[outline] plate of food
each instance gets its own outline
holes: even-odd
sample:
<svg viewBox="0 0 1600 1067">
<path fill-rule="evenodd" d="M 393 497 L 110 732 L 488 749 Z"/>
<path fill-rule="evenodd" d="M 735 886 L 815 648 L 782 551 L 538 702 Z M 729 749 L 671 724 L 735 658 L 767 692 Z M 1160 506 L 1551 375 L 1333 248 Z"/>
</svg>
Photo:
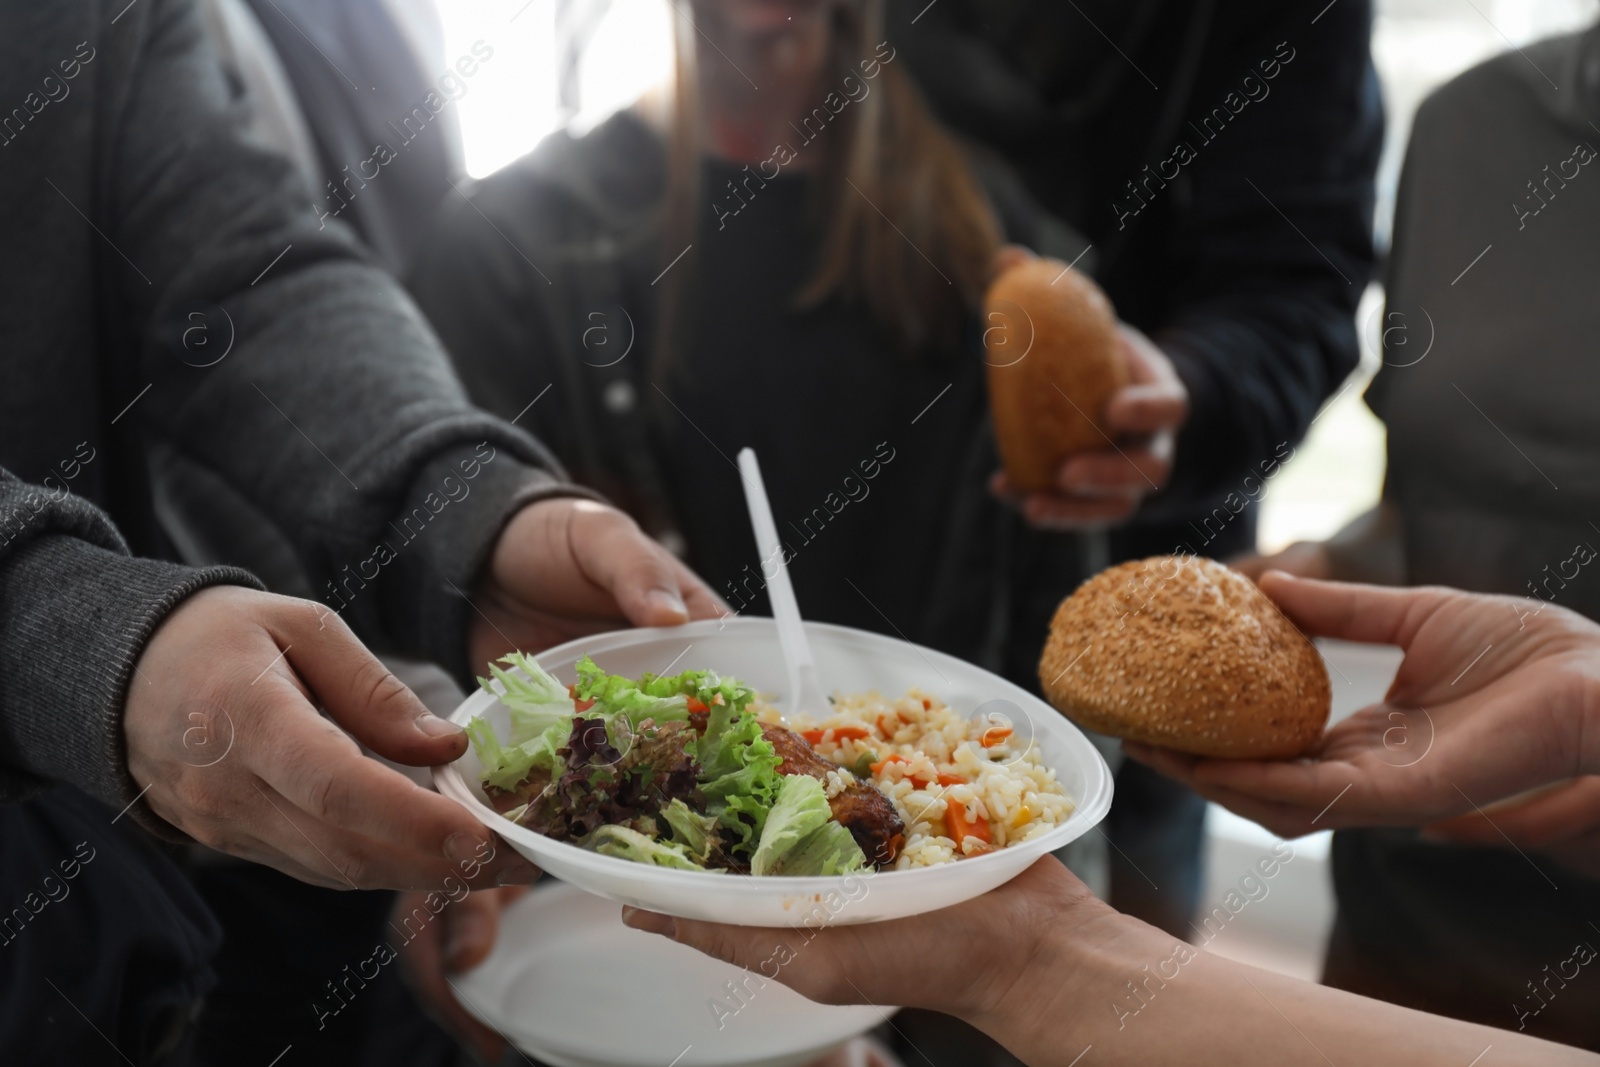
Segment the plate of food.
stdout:
<svg viewBox="0 0 1600 1067">
<path fill-rule="evenodd" d="M 828 695 L 827 707 L 778 714 L 786 673 L 774 622 L 765 618 L 724 618 L 672 628 L 628 630 L 582 638 L 533 657 L 513 656 L 450 716 L 473 740 L 463 757 L 434 771 L 436 784 L 530 860 L 568 883 L 615 901 L 683 917 L 773 927 L 884 921 L 947 907 L 991 890 L 1092 828 L 1108 810 L 1113 786 L 1107 764 L 1080 730 L 1034 695 L 976 666 L 905 641 L 838 626 L 805 624 Z"/>
<path fill-rule="evenodd" d="M 775 980 L 777 958 L 761 973 L 737 968 L 669 940 L 623 926 L 616 904 L 572 886 L 547 880 L 503 911 L 494 949 L 481 965 L 453 980 L 462 1003 L 484 1022 L 544 1064 L 569 1067 L 802 1067 L 889 1017 L 893 1008 L 821 1005 L 808 1000 Z"/>
</svg>

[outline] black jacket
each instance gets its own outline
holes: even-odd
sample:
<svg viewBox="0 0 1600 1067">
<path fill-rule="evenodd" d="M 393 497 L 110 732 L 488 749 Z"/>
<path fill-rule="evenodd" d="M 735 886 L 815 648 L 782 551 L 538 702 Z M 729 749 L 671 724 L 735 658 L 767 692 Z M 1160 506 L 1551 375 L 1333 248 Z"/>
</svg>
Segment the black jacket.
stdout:
<svg viewBox="0 0 1600 1067">
<path fill-rule="evenodd" d="M 1108 178 L 1142 155 L 1155 115 L 1123 86 L 1068 122 L 1042 104 L 1023 112 L 1003 78 L 1006 59 L 961 5 L 940 3 L 916 24 L 895 27 L 894 46 L 948 74 L 949 94 L 934 80 L 929 93 L 950 121 L 988 135 L 992 152 L 974 152 L 1010 239 L 1072 258 L 1072 225 L 1097 245 L 1089 254 L 1124 317 L 1155 334 L 1172 353 L 1195 402 L 1171 487 L 1110 539 L 1113 559 L 1185 549 L 1222 557 L 1254 546 L 1252 496 L 1292 449 L 1316 409 L 1357 361 L 1352 312 L 1370 267 L 1371 182 L 1381 133 L 1366 41 L 1368 8 L 1354 2 L 1326 15 L 1290 54 L 1278 47 L 1296 13 L 1203 5 L 1204 49 L 1183 52 L 1184 20 L 1157 20 L 1145 38 L 1155 57 L 1181 51 L 1195 65 L 1187 84 L 1155 97 L 1182 118 L 1214 94 L 1219 105 L 1260 59 L 1276 61 L 1267 99 L 1245 106 L 1127 227 L 1128 238 L 1113 242 Z M 685 517 L 662 467 L 663 443 L 685 415 L 664 403 L 650 374 L 662 256 L 652 222 L 664 179 L 661 145 L 626 114 L 582 139 L 556 133 L 540 149 L 483 182 L 469 203 L 449 201 L 410 278 L 413 292 L 450 349 L 474 400 L 539 432 L 582 481 L 615 496 L 658 535 L 674 535 Z M 985 479 L 997 466 L 975 357 L 929 418 L 948 419 L 962 449 L 913 457 L 942 465 L 926 494 L 939 505 L 924 521 L 879 514 L 876 529 L 854 534 L 863 551 L 842 558 L 859 586 L 863 567 L 875 568 L 882 584 L 859 595 L 834 575 L 803 573 L 816 557 L 802 554 L 795 582 L 815 617 L 902 633 L 1031 683 L 1050 612 L 1095 564 L 1081 538 L 1026 529 L 988 497 Z M 716 455 L 772 432 L 749 409 L 767 403 L 826 405 L 810 393 L 733 398 L 728 420 L 750 423 L 742 440 L 717 419 L 703 461 L 714 470 L 727 465 Z M 744 592 L 723 580 L 755 560 L 753 548 L 721 553 L 690 541 L 689 557 L 731 601 Z M 750 270 L 773 274 L 794 248 L 750 256 Z M 703 316 L 725 298 L 705 292 L 685 314 Z M 889 395 L 871 416 L 898 419 L 899 395 Z M 729 480 L 722 508 L 741 509 L 738 484 Z M 1071 133 L 1104 148 L 1090 153 L 1061 140 Z M 990 73 L 963 64 L 966 55 L 989 56 Z M 996 152 L 1020 168 L 1029 188 L 1018 184 Z M 885 539 L 904 542 L 904 552 L 883 554 Z M 1104 219 L 1088 210 L 1105 189 Z M 783 332 L 799 320 L 774 319 L 771 329 Z"/>
<path fill-rule="evenodd" d="M 1184 537 L 1200 552 L 1219 556 L 1242 546 L 1182 528 L 1212 513 L 1231 493 L 1241 499 L 1244 479 L 1300 440 L 1320 404 L 1357 364 L 1358 350 L 1353 314 L 1372 269 L 1373 177 L 1382 143 L 1381 102 L 1368 47 L 1372 6 L 1365 0 L 1082 0 L 1072 5 L 1053 0 L 891 0 L 890 31 L 935 110 L 953 127 L 1007 159 L 1042 205 L 1093 243 L 1097 278 L 1125 320 L 1155 337 L 1170 355 L 1191 395 L 1192 413 L 1180 440 L 1172 485 L 1125 530 L 1114 556 L 1169 550 Z"/>
</svg>

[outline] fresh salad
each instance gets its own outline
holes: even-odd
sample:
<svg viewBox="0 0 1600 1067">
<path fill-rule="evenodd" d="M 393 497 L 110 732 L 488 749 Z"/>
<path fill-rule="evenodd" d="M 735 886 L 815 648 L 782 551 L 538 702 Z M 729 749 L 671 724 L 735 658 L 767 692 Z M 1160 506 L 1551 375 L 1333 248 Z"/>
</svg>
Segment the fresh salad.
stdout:
<svg viewBox="0 0 1600 1067">
<path fill-rule="evenodd" d="M 503 815 L 540 833 L 609 855 L 664 867 L 761 875 L 837 875 L 891 865 L 904 841 L 904 825 L 890 800 L 874 786 L 816 754 L 807 738 L 778 724 L 761 722 L 751 708 L 755 693 L 744 684 L 706 669 L 634 679 L 606 673 L 586 656 L 577 663 L 578 682 L 569 689 L 528 656 L 513 652 L 478 682 L 509 710 L 509 737 L 503 741 L 484 718 L 475 717 L 466 729 L 480 761 L 485 792 Z"/>
</svg>

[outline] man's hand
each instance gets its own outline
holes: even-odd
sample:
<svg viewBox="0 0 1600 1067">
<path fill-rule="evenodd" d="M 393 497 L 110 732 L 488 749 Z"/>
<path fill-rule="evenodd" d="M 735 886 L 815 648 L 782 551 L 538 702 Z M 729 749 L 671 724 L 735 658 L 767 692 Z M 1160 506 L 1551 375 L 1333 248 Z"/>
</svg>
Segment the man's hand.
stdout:
<svg viewBox="0 0 1600 1067">
<path fill-rule="evenodd" d="M 234 587 L 215 587 L 189 597 L 164 621 L 140 655 L 129 690 L 123 725 L 130 773 L 157 815 L 202 843 L 246 859 L 267 864 L 304 881 L 337 888 L 434 886 L 451 874 L 477 885 L 532 881 L 539 872 L 509 848 L 492 849 L 493 836 L 460 806 L 361 753 L 357 740 L 388 759 L 411 766 L 437 765 L 457 759 L 468 745 L 462 730 L 436 717 L 361 645 L 338 616 L 313 603 Z"/>
<path fill-rule="evenodd" d="M 489 955 L 497 935 L 501 911 L 527 892 L 523 886 L 475 891 L 444 906 L 432 920 L 404 926 L 409 934 L 415 926 L 416 934 L 399 949 L 402 972 L 413 993 L 439 1024 L 451 1032 L 485 1064 L 499 1063 L 504 1053 L 504 1037 L 487 1027 L 461 1005 L 452 986 L 451 977 L 476 967 Z M 398 896 L 392 915 L 393 924 L 405 925 L 406 918 L 431 915 L 427 893 L 403 893 Z"/>
<path fill-rule="evenodd" d="M 551 498 L 530 505 L 514 515 L 496 545 L 477 597 L 469 635 L 473 668 L 477 669 L 513 650 L 536 652 L 579 636 L 631 626 L 667 626 L 721 615 L 729 609 L 690 569 L 645 534 L 630 517 L 610 506 L 579 498 Z"/>
<path fill-rule="evenodd" d="M 1345 827 L 1386 825 L 1421 826 L 1475 812 L 1490 804 L 1554 782 L 1600 772 L 1600 626 L 1554 605 L 1532 614 L 1520 598 L 1475 595 L 1442 588 L 1399 589 L 1318 582 L 1269 571 L 1259 585 L 1306 634 L 1402 646 L 1406 656 L 1384 701 L 1334 726 L 1308 759 L 1278 762 L 1201 759 L 1143 745 L 1125 744 L 1128 754 L 1191 786 L 1198 792 L 1286 837 Z"/>
<path fill-rule="evenodd" d="M 1172 471 L 1176 435 L 1188 417 L 1188 393 L 1169 359 L 1155 343 L 1137 329 L 1122 323 L 1119 328 L 1124 356 L 1131 373 L 1130 383 L 1111 397 L 1104 415 L 1110 438 L 1102 448 L 1070 457 L 1058 472 L 1056 492 L 1027 494 L 1020 502 L 1028 522 L 1045 528 L 1072 529 L 1103 527 L 1129 519 L 1145 496 L 1164 487 Z M 1014 496 L 1002 472 L 995 476 L 991 489 L 1001 496 Z"/>
</svg>

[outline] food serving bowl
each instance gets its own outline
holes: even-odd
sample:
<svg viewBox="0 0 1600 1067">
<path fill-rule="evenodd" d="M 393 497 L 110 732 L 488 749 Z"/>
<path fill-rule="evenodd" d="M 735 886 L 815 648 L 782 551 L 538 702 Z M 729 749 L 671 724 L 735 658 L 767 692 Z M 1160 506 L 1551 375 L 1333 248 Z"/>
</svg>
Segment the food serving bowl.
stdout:
<svg viewBox="0 0 1600 1067">
<path fill-rule="evenodd" d="M 855 924 L 891 920 L 951 906 L 980 895 L 1018 875 L 1040 857 L 1061 848 L 1094 827 L 1107 813 L 1113 792 L 1110 770 L 1087 736 L 1042 700 L 996 675 L 951 656 L 901 640 L 840 626 L 806 623 L 824 688 L 839 695 L 876 690 L 890 700 L 915 687 L 940 698 L 959 715 L 1011 725 L 1013 746 L 1036 745 L 1045 767 L 1052 768 L 1076 806 L 1069 819 L 1034 838 L 990 853 L 930 867 L 818 877 L 753 876 L 663 868 L 596 853 L 524 828 L 499 815 L 488 802 L 479 780 L 481 766 L 474 750 L 433 772 L 439 792 L 458 801 L 529 860 L 564 881 L 611 900 L 675 916 L 751 926 L 784 927 Z M 575 662 L 587 653 L 605 670 L 630 677 L 705 668 L 739 679 L 767 698 L 782 698 L 787 676 L 774 622 L 769 618 L 737 617 L 691 623 L 678 627 L 619 631 L 576 639 L 538 655 L 538 662 L 564 684 L 576 681 Z M 492 695 L 481 690 L 468 697 L 449 718 L 459 725 L 483 715 L 502 739 L 509 734 L 508 710 Z"/>
</svg>

